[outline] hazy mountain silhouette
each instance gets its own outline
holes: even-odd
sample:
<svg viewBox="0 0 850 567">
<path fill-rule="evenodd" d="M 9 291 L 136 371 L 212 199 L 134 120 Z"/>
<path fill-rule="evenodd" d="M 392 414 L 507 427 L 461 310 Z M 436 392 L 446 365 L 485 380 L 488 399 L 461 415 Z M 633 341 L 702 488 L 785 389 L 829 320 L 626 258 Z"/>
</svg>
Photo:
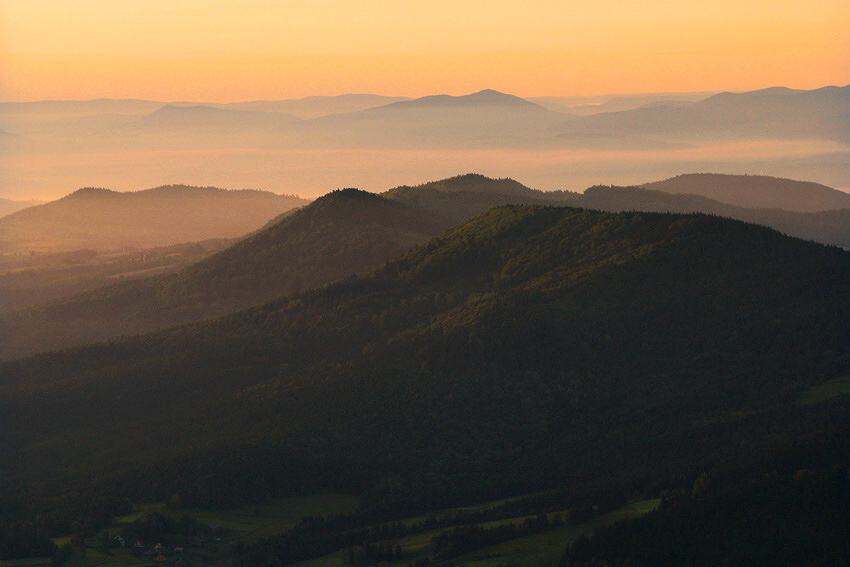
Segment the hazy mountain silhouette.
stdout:
<svg viewBox="0 0 850 567">
<path fill-rule="evenodd" d="M 252 190 L 230 191 L 216 188 L 170 185 L 147 190 L 123 193 L 97 188 L 84 188 L 56 201 L 22 210 L 0 219 L 0 247 L 5 250 L 19 250 L 39 249 L 57 251 L 80 248 L 113 249 L 129 246 L 144 248 L 213 238 L 241 236 L 262 226 L 269 218 L 282 211 L 306 204 L 305 199 Z"/>
<path fill-rule="evenodd" d="M 56 100 L 24 102 L 0 102 L 0 120 L 5 120 L 11 115 L 25 115 L 81 116 L 88 115 L 111 114 L 147 114 L 160 108 L 167 103 L 135 99 L 112 99 L 102 98 L 93 100 L 77 101 L 72 100 L 62 101 Z"/>
<path fill-rule="evenodd" d="M 683 171 L 762 172 L 777 176 L 816 180 L 843 189 L 850 169 L 850 153 L 842 146 L 848 127 L 847 87 L 831 87 L 812 91 L 771 90 L 713 96 L 702 101 L 670 100 L 670 96 L 699 96 L 693 93 L 612 97 L 565 97 L 566 104 L 597 102 L 590 117 L 554 112 L 548 97 L 541 104 L 489 90 L 464 96 L 436 95 L 408 101 L 365 95 L 231 103 L 124 101 L 73 101 L 65 102 L 15 103 L 0 107 L 0 129 L 16 136 L 3 138 L 5 176 L 11 192 L 5 195 L 49 194 L 55 187 L 92 185 L 91 171 L 102 172 L 98 184 L 145 187 L 159 183 L 150 170 L 171 170 L 177 178 L 244 186 L 265 186 L 270 175 L 281 182 L 278 191 L 317 194 L 343 183 L 386 188 L 403 178 L 433 179 L 465 162 L 469 168 L 520 176 L 538 187 L 553 189 L 567 182 L 573 190 L 601 182 L 631 184 Z M 339 169 L 346 163 L 358 164 L 360 175 L 344 178 Z M 553 152 L 561 150 L 588 151 L 587 155 L 558 155 L 543 153 L 533 157 L 527 152 Z M 188 108 L 196 106 L 246 114 L 220 114 Z M 469 151 L 465 157 L 431 150 Z M 67 156 L 71 147 L 77 157 L 68 163 Z M 598 112 L 602 109 L 631 108 L 617 112 Z M 286 114 L 308 119 L 295 121 Z M 410 151 L 428 150 L 417 156 Z"/>
<path fill-rule="evenodd" d="M 816 183 L 756 175 L 690 174 L 685 174 L 665 180 L 642 185 L 646 188 L 671 193 L 683 193 L 704 196 L 721 202 L 748 208 L 773 208 L 791 211 L 812 212 L 840 209 L 850 209 L 850 194 Z"/>
<path fill-rule="evenodd" d="M 369 146 L 392 147 L 438 147 L 513 146 L 533 143 L 547 127 L 562 120 L 564 116 L 518 97 L 490 90 L 486 90 L 463 96 L 437 95 L 406 101 L 402 101 L 357 112 L 322 117 L 304 123 L 282 134 L 286 143 L 324 145 L 330 147 Z"/>
<path fill-rule="evenodd" d="M 545 489 L 568 482 L 594 482 L 607 491 L 648 473 L 689 475 L 719 461 L 734 461 L 741 451 L 783 448 L 788 440 L 771 429 L 748 430 L 745 417 L 786 404 L 801 390 L 847 372 L 850 329 L 850 254 L 787 237 L 769 229 L 704 215 L 616 214 L 544 207 L 498 207 L 445 233 L 374 272 L 216 320 L 130 339 L 40 356 L 0 366 L 0 411 L 5 418 L 1 445 L 9 474 L 34 494 L 59 496 L 80 491 L 86 504 L 100 496 L 158 502 L 176 494 L 196 504 L 233 504 L 259 497 L 326 488 L 371 494 L 378 503 L 450 495 L 461 498 Z M 819 427 L 814 411 L 797 415 L 793 435 L 831 434 L 837 425 Z"/>
<path fill-rule="evenodd" d="M 268 129 L 300 121 L 296 116 L 279 112 L 264 112 L 218 108 L 207 106 L 182 106 L 166 105 L 140 120 L 137 126 L 167 129 L 221 130 L 228 134 L 237 133 L 241 130 Z"/>
<path fill-rule="evenodd" d="M 423 97 L 413 100 L 398 102 L 379 107 L 381 112 L 385 111 L 418 108 L 460 108 L 490 106 L 532 109 L 538 111 L 544 108 L 541 106 L 516 96 L 499 92 L 491 89 L 487 89 L 467 95 L 460 96 L 442 95 L 433 95 Z"/>
<path fill-rule="evenodd" d="M 292 99 L 276 101 L 256 101 L 229 103 L 225 107 L 241 110 L 250 110 L 266 112 L 282 112 L 294 115 L 302 119 L 310 119 L 326 115 L 353 112 L 410 99 L 406 97 L 396 97 L 367 94 L 346 94 L 335 96 L 314 96 L 298 99 Z"/>
<path fill-rule="evenodd" d="M 0 198 L 0 217 L 2 217 L 26 208 L 29 207 L 43 204 L 45 202 L 37 200 L 19 201 Z"/>
<path fill-rule="evenodd" d="M 669 136 L 668 141 L 692 142 L 729 139 L 815 139 L 845 142 L 850 138 L 850 86 L 840 87 L 831 86 L 811 91 L 796 91 L 784 88 L 777 88 L 741 93 L 722 93 L 687 106 L 651 106 L 626 111 L 605 113 L 572 119 L 553 129 L 553 133 L 611 135 L 624 134 L 653 137 Z"/>
<path fill-rule="evenodd" d="M 526 99 L 556 111 L 576 115 L 584 115 L 631 110 L 638 108 L 657 105 L 686 106 L 714 95 L 716 92 L 689 92 L 685 93 L 653 93 L 629 95 L 587 96 L 564 96 L 530 97 Z"/>
</svg>

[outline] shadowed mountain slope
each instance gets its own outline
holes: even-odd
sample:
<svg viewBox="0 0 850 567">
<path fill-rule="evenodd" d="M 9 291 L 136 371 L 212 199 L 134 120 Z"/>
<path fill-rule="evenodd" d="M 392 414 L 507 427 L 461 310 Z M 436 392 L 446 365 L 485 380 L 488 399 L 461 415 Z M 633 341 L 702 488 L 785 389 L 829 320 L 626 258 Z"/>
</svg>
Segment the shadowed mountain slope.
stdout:
<svg viewBox="0 0 850 567">
<path fill-rule="evenodd" d="M 510 179 L 497 180 L 470 173 L 416 187 L 399 187 L 380 196 L 352 189 L 330 193 L 301 210 L 286 212 L 257 232 L 231 248 L 174 275 L 118 284 L 17 313 L 0 316 L 0 358 L 9 358 L 126 335 L 136 334 L 175 324 L 206 319 L 259 304 L 285 294 L 321 286 L 384 263 L 451 226 L 501 204 L 548 203 L 543 192 L 532 190 Z"/>
<path fill-rule="evenodd" d="M 372 273 L 209 322 L 110 343 L 41 356 L 0 366 L 0 415 L 4 416 L 2 443 L 7 474 L 42 496 L 84 488 L 85 492 L 155 502 L 178 494 L 183 502 L 227 504 L 295 490 L 331 487 L 407 499 L 436 494 L 495 494 L 575 482 L 618 478 L 675 463 L 690 471 L 735 454 L 737 443 L 725 444 L 742 415 L 794 399 L 802 389 L 850 371 L 850 254 L 786 237 L 771 230 L 721 218 L 644 213 L 618 214 L 529 206 L 497 208 L 447 232 Z M 746 447 L 771 443 L 770 437 L 747 438 Z"/>
<path fill-rule="evenodd" d="M 606 211 L 637 211 L 683 213 L 707 213 L 770 227 L 788 235 L 825 244 L 850 248 L 850 209 L 829 210 L 815 213 L 804 213 L 772 208 L 748 208 L 731 205 L 698 195 L 669 193 L 637 187 L 596 186 L 588 189 L 583 194 L 565 195 L 563 200 L 565 204 Z"/>
<path fill-rule="evenodd" d="M 510 178 L 500 179 L 493 179 L 477 174 L 467 174 L 416 186 L 401 186 L 390 190 L 382 194 L 387 198 L 405 203 L 419 209 L 433 213 L 450 220 L 454 224 L 470 218 L 496 206 L 511 204 L 554 204 L 560 201 L 560 195 L 547 193 L 529 188 Z"/>
<path fill-rule="evenodd" d="M 123 335 L 137 334 L 166 326 L 213 317 L 259 304 L 282 295 L 323 285 L 383 263 L 431 237 L 450 224 L 445 220 L 363 191 L 348 189 L 333 192 L 219 253 L 173 275 L 113 285 L 0 318 L 1 356 L 5 358 L 86 343 Z"/>
<path fill-rule="evenodd" d="M 8 251 L 38 249 L 57 251 L 82 248 L 115 249 L 128 246 L 144 248 L 217 238 L 229 238 L 241 236 L 258 228 L 276 214 L 306 204 L 306 199 L 254 190 L 227 190 L 210 187 L 171 185 L 137 192 L 118 192 L 96 188 L 84 188 L 56 201 L 22 210 L 0 219 L 0 248 Z"/>
<path fill-rule="evenodd" d="M 179 323 L 201 320 L 253 306 L 291 292 L 319 287 L 352 274 L 363 272 L 399 255 L 442 230 L 497 206 L 509 204 L 560 204 L 608 211 L 703 212 L 770 226 L 790 235 L 850 248 L 850 210 L 841 210 L 807 214 L 776 210 L 735 207 L 695 195 L 678 195 L 634 187 L 592 187 L 583 194 L 535 191 L 511 179 L 491 179 L 474 173 L 414 186 L 400 186 L 379 196 L 355 190 L 333 192 L 301 210 L 287 213 L 242 242 L 178 274 L 110 286 L 0 318 L 0 356 L 5 359 L 119 336 L 136 334 Z M 770 182 L 771 178 L 740 177 L 740 190 L 745 191 L 747 181 Z M 814 184 L 799 184 L 802 191 Z M 787 180 L 774 180 L 781 183 L 797 184 Z"/>
</svg>

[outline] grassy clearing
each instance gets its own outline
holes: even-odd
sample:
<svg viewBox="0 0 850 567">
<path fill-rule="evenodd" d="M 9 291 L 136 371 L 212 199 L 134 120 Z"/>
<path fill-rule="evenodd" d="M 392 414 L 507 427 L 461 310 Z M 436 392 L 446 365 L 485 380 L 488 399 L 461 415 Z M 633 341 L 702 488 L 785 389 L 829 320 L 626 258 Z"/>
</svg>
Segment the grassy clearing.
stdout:
<svg viewBox="0 0 850 567">
<path fill-rule="evenodd" d="M 232 538 L 242 541 L 252 541 L 262 537 L 285 531 L 293 526 L 306 516 L 311 516 L 354 513 L 360 501 L 354 496 L 331 493 L 322 493 L 316 495 L 275 500 L 227 511 L 217 512 L 196 509 L 180 510 L 178 516 L 187 513 L 204 523 L 217 525 L 233 532 Z"/>
<path fill-rule="evenodd" d="M 814 387 L 804 392 L 800 398 L 799 402 L 803 404 L 815 404 L 840 396 L 850 394 L 850 376 L 844 376 Z"/>
<path fill-rule="evenodd" d="M 637 502 L 600 516 L 580 525 L 564 526 L 556 529 L 511 540 L 469 554 L 448 563 L 455 565 L 464 565 L 468 567 L 492 567 L 509 565 L 519 567 L 542 567 L 556 565 L 568 545 L 573 541 L 583 535 L 591 535 L 594 530 L 627 518 L 639 517 L 656 508 L 661 501 L 656 499 Z M 519 518 L 512 521 L 517 522 L 523 520 Z"/>
<path fill-rule="evenodd" d="M 356 497 L 340 494 L 325 493 L 306 497 L 281 499 L 221 512 L 212 512 L 198 509 L 170 510 L 163 504 L 150 504 L 141 506 L 131 514 L 118 518 L 113 526 L 106 531 L 111 534 L 145 514 L 154 511 L 174 517 L 187 513 L 205 523 L 214 524 L 228 530 L 227 539 L 233 541 L 252 542 L 262 537 L 285 531 L 306 516 L 312 516 L 354 512 L 359 504 Z M 579 525 L 565 526 L 501 543 L 446 562 L 446 566 L 491 567 L 503 566 L 532 567 L 556 565 L 568 544 L 580 536 L 592 534 L 593 530 L 627 518 L 640 516 L 656 508 L 661 500 L 645 500 L 628 505 Z M 98 539 L 88 540 L 84 557 L 76 557 L 67 563 L 70 567 L 138 567 L 155 564 L 151 560 L 134 557 L 122 549 L 103 549 L 98 547 Z M 426 553 L 433 537 L 443 530 L 439 529 L 403 538 L 397 542 L 405 552 L 405 559 L 392 564 L 391 567 L 405 567 L 417 557 Z M 336 552 L 325 556 L 296 564 L 300 567 L 344 567 L 343 553 Z M 215 548 L 194 551 L 190 560 L 193 565 L 218 565 L 222 560 Z M 496 506 L 507 501 L 501 500 L 463 508 L 437 511 L 433 515 L 448 515 L 459 510 L 481 510 Z M 478 524 L 484 527 L 493 527 L 509 523 L 521 523 L 527 516 L 512 518 Z M 70 538 L 56 538 L 58 546 L 68 542 Z M 567 511 L 548 513 L 551 520 Z M 404 522 L 413 523 L 422 518 L 407 518 Z"/>
<path fill-rule="evenodd" d="M 448 516 L 452 516 L 460 512 L 476 512 L 495 508 L 508 503 L 551 493 L 550 490 L 503 499 L 489 501 L 467 506 L 443 509 L 423 515 L 415 516 L 403 519 L 402 522 L 409 526 L 416 524 L 432 517 L 440 518 Z"/>
<path fill-rule="evenodd" d="M 641 516 L 658 507 L 660 499 L 635 502 L 579 525 L 565 526 L 504 542 L 443 563 L 450 566 L 483 567 L 537 567 L 556 566 L 569 543 L 583 535 L 591 535 L 595 529 L 609 525 L 623 519 Z M 414 561 L 415 557 L 424 553 L 432 538 L 442 531 L 441 529 L 405 537 L 397 542 L 402 548 L 407 558 L 400 561 L 388 564 L 392 567 L 404 567 Z M 344 567 L 343 555 L 338 552 L 319 558 L 299 563 L 296 567 Z M 484 527 L 489 527 L 511 523 L 520 523 L 527 517 L 517 517 L 508 519 L 478 524 Z M 552 518 L 565 512 L 555 512 L 548 515 Z M 481 507 L 488 507 L 494 503 L 487 503 Z"/>
<path fill-rule="evenodd" d="M 169 509 L 164 503 L 141 504 L 130 514 L 117 518 L 111 527 L 102 530 L 98 538 L 87 540 L 84 556 L 80 556 L 80 549 L 77 555 L 66 563 L 69 567 L 136 567 L 156 565 L 152 560 L 133 556 L 127 550 L 119 548 L 104 549 L 102 541 L 103 533 L 115 535 L 124 527 L 146 514 L 154 511 L 177 519 L 185 514 L 191 515 L 203 523 L 212 524 L 227 530 L 223 539 L 240 542 L 250 542 L 266 536 L 284 532 L 306 516 L 354 513 L 360 501 L 356 496 L 330 493 L 323 493 L 310 496 L 275 500 L 226 511 L 211 511 L 199 509 Z M 215 549 L 194 549 L 190 560 L 193 565 L 218 565 L 221 559 Z M 71 542 L 71 536 L 53 539 L 58 546 Z"/>
</svg>

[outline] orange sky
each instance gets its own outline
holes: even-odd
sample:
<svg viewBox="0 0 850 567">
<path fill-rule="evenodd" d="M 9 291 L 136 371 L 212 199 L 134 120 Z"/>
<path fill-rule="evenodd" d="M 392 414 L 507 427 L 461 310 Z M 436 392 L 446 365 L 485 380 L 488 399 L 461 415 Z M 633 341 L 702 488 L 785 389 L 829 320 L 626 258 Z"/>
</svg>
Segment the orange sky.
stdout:
<svg viewBox="0 0 850 567">
<path fill-rule="evenodd" d="M 580 3 L 567 0 L 415 0 L 242 0 L 3 0 L 0 4 L 0 100 L 85 99 L 101 97 L 217 101 L 294 98 L 311 95 L 362 92 L 414 96 L 444 92 L 459 95 L 488 87 L 525 96 L 709 90 L 746 90 L 778 85 L 801 88 L 850 84 L 850 17 L 847 0 L 742 0 L 736 3 L 702 0 L 598 0 Z"/>
</svg>

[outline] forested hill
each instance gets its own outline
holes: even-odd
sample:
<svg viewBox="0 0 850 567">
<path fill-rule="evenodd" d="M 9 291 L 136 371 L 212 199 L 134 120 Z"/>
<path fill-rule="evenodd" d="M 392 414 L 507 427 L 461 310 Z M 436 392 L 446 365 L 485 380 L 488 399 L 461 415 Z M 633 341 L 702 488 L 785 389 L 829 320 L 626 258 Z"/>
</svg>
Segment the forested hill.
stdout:
<svg viewBox="0 0 850 567">
<path fill-rule="evenodd" d="M 433 213 L 457 223 L 464 221 L 493 207 L 511 204 L 560 204 L 564 196 L 559 193 L 548 193 L 531 189 L 512 179 L 492 179 L 479 174 L 466 174 L 415 186 L 399 186 L 382 194 L 389 199 L 406 203 L 419 209 Z"/>
<path fill-rule="evenodd" d="M 683 213 L 698 212 L 717 215 L 771 227 L 787 235 L 850 249 L 850 208 L 809 213 L 770 208 L 746 208 L 724 203 L 695 194 L 677 194 L 637 187 L 595 186 L 580 194 L 565 195 L 563 201 L 570 205 L 613 212 L 626 210 Z"/>
<path fill-rule="evenodd" d="M 137 334 L 167 326 L 209 318 L 253 306 L 292 292 L 317 287 L 381 264 L 429 238 L 448 226 L 448 222 L 435 216 L 363 191 L 347 189 L 333 192 L 223 251 L 173 275 L 113 285 L 51 303 L 0 319 L 1 357 L 10 358 L 31 353 L 99 341 L 118 336 Z"/>
<path fill-rule="evenodd" d="M 119 192 L 98 188 L 83 188 L 61 199 L 22 210 L 0 219 L 0 251 L 26 252 L 30 250 L 62 251 L 83 248 L 110 250 L 128 246 L 145 248 L 218 238 L 239 237 L 259 228 L 272 217 L 287 210 L 307 204 L 306 199 L 256 190 L 227 190 L 211 187 L 169 185 L 141 191 Z"/>
<path fill-rule="evenodd" d="M 474 173 L 414 186 L 402 186 L 378 195 L 350 189 L 331 193 L 299 211 L 283 214 L 240 244 L 176 275 L 114 285 L 0 318 L 0 358 L 5 359 L 108 339 L 116 336 L 137 334 L 176 324 L 202 320 L 256 305 L 284 294 L 325 285 L 337 279 L 367 270 L 391 259 L 449 227 L 496 206 L 508 204 L 559 204 L 611 211 L 634 210 L 683 213 L 704 212 L 771 226 L 790 235 L 850 248 L 850 210 L 809 213 L 737 207 L 695 195 L 665 193 L 637 187 L 593 187 L 582 193 L 544 192 L 531 189 L 511 179 L 492 179 Z M 722 183 L 730 177 L 739 186 L 749 178 L 764 186 L 762 178 L 743 176 L 708 176 Z M 119 193 L 91 190 L 88 199 L 116 200 Z M 773 180 L 781 185 L 808 186 L 788 180 Z"/>
<path fill-rule="evenodd" d="M 74 492 L 90 506 L 99 494 L 154 502 L 177 496 L 181 502 L 224 505 L 293 491 L 326 488 L 369 493 L 374 505 L 460 500 L 582 482 L 621 487 L 638 478 L 685 478 L 705 467 L 764 456 L 783 443 L 811 443 L 809 451 L 847 425 L 844 419 L 815 420 L 810 412 L 760 418 L 760 413 L 792 403 L 803 389 L 850 371 L 850 254 L 783 236 L 769 229 L 702 215 L 622 214 L 527 206 L 497 208 L 445 233 L 374 272 L 213 321 L 129 339 L 40 356 L 0 366 L 3 467 L 17 489 L 39 497 Z"/>
<path fill-rule="evenodd" d="M 511 179 L 493 179 L 470 173 L 416 187 L 399 187 L 380 196 L 353 189 L 334 191 L 301 210 L 284 215 L 230 249 L 176 275 L 114 285 L 0 318 L 0 358 L 6 359 L 145 332 L 176 324 L 201 320 L 257 305 L 284 294 L 325 285 L 335 280 L 376 267 L 455 224 L 501 204 L 548 202 L 543 193 L 528 188 Z M 101 198 L 115 198 L 115 192 L 101 191 Z"/>
</svg>

